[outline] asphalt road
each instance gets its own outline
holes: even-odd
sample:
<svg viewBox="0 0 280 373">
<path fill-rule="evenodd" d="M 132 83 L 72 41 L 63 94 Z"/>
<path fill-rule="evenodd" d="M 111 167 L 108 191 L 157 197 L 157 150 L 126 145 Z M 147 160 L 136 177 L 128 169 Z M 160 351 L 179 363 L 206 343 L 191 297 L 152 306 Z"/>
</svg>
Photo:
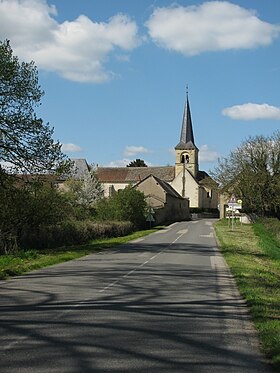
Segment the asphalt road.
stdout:
<svg viewBox="0 0 280 373">
<path fill-rule="evenodd" d="M 258 343 L 245 306 L 237 291 L 233 280 L 217 248 L 211 219 L 177 223 L 158 232 L 120 247 L 93 254 L 83 258 L 30 273 L 22 277 L 0 282 L 0 372 L 24 373 L 59 372 L 75 373 L 100 372 L 213 372 L 231 373 L 270 372 L 258 350 Z"/>
</svg>

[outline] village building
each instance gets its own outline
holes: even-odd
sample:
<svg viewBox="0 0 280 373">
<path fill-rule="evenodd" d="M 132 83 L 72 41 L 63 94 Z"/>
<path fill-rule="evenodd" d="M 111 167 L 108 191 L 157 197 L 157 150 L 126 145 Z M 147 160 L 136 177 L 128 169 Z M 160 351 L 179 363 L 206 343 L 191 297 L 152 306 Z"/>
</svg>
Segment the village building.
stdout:
<svg viewBox="0 0 280 373">
<path fill-rule="evenodd" d="M 178 196 L 189 199 L 189 208 L 210 209 L 216 209 L 218 205 L 218 196 L 217 192 L 211 185 L 211 180 L 208 174 L 204 171 L 199 170 L 199 165 L 198 156 L 199 150 L 195 144 L 194 135 L 189 100 L 187 95 L 184 111 L 179 143 L 175 147 L 176 160 L 175 161 L 175 166 L 143 167 L 97 167 L 96 173 L 104 189 L 104 196 L 107 197 L 119 190 L 124 188 L 129 185 L 135 185 L 146 179 L 151 175 L 156 179 L 168 184 L 175 190 Z"/>
<path fill-rule="evenodd" d="M 174 190 L 170 184 L 160 179 L 153 175 L 152 174 L 135 185 L 135 188 L 140 191 L 145 195 L 148 208 L 148 220 L 151 219 L 155 224 L 159 224 L 169 222 L 190 220 L 189 199 L 187 198 L 183 198 L 179 193 Z"/>
</svg>

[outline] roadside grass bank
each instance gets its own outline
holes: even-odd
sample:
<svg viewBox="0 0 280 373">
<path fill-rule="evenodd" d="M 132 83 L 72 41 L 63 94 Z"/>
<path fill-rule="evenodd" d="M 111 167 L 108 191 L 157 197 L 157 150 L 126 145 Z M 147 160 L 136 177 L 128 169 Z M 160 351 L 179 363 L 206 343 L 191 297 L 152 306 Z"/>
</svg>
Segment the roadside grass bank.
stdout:
<svg viewBox="0 0 280 373">
<path fill-rule="evenodd" d="M 279 235 L 280 231 L 280 221 L 276 219 L 262 219 L 251 225 L 236 225 L 233 230 L 229 228 L 226 220 L 219 221 L 215 225 L 216 234 L 220 245 L 221 250 L 236 280 L 240 292 L 248 304 L 252 318 L 259 335 L 262 351 L 276 370 L 280 369 L 280 239 Z"/>
<path fill-rule="evenodd" d="M 3 280 L 13 276 L 21 275 L 30 271 L 34 270 L 71 260 L 99 251 L 131 241 L 162 229 L 162 227 L 156 227 L 152 229 L 139 231 L 132 233 L 126 236 L 119 237 L 98 239 L 90 241 L 88 244 L 62 247 L 56 249 L 36 250 L 32 250 L 20 251 L 13 255 L 0 255 L 0 280 Z"/>
</svg>

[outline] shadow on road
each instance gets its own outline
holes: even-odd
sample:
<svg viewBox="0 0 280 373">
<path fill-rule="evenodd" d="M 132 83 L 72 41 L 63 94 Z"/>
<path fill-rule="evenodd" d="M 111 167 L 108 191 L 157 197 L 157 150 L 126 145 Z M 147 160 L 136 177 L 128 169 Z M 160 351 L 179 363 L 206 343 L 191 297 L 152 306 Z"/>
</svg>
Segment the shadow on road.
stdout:
<svg viewBox="0 0 280 373">
<path fill-rule="evenodd" d="M 268 368 L 261 363 L 261 356 L 253 354 L 252 343 L 253 331 L 250 326 L 246 306 L 235 290 L 228 268 L 212 268 L 211 263 L 203 267 L 195 264 L 186 266 L 182 258 L 185 254 L 207 257 L 216 255 L 211 246 L 179 244 L 169 245 L 127 244 L 118 248 L 118 252 L 94 254 L 75 261 L 33 272 L 20 278 L 1 283 L 0 289 L 1 367 L 2 372 L 122 372 L 268 372 Z M 145 258 L 160 252 L 158 256 L 144 264 Z"/>
</svg>

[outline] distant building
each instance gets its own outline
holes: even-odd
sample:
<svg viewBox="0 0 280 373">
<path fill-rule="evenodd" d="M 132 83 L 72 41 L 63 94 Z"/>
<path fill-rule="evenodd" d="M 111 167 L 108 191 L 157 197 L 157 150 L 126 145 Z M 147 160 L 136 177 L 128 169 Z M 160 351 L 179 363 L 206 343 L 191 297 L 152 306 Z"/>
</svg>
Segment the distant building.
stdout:
<svg viewBox="0 0 280 373">
<path fill-rule="evenodd" d="M 218 194 L 215 188 L 213 188 L 213 181 L 205 171 L 199 170 L 198 154 L 199 150 L 195 144 L 189 101 L 187 95 L 184 111 L 179 143 L 175 147 L 175 151 L 176 157 L 174 166 L 144 167 L 97 167 L 95 171 L 98 178 L 102 185 L 105 197 L 108 197 L 130 185 L 134 186 L 144 194 L 149 207 L 153 209 L 155 222 L 159 224 L 163 222 L 186 220 L 190 218 L 190 208 L 209 209 L 217 209 L 218 205 Z M 89 171 L 89 167 L 85 159 L 74 159 L 73 178 L 80 178 L 84 174 Z"/>
<path fill-rule="evenodd" d="M 174 166 L 146 167 L 98 167 L 96 171 L 98 177 L 103 186 L 105 198 L 109 196 L 113 193 L 130 185 L 135 185 L 151 175 L 160 180 L 168 184 L 176 191 L 178 195 L 189 200 L 189 207 L 194 208 L 217 208 L 218 204 L 218 194 L 211 186 L 209 175 L 204 171 L 199 170 L 198 155 L 199 150 L 195 144 L 191 115 L 189 101 L 187 95 L 182 124 L 180 140 L 175 147 L 176 158 Z"/>
<path fill-rule="evenodd" d="M 189 206 L 189 202 L 188 198 L 184 198 L 178 193 L 174 190 L 170 184 L 160 179 L 153 175 L 150 175 L 135 185 L 136 189 L 144 193 L 145 197 L 148 207 L 150 218 L 154 219 L 155 224 L 160 224 L 166 222 L 170 222 L 186 220 L 190 220 Z"/>
</svg>

